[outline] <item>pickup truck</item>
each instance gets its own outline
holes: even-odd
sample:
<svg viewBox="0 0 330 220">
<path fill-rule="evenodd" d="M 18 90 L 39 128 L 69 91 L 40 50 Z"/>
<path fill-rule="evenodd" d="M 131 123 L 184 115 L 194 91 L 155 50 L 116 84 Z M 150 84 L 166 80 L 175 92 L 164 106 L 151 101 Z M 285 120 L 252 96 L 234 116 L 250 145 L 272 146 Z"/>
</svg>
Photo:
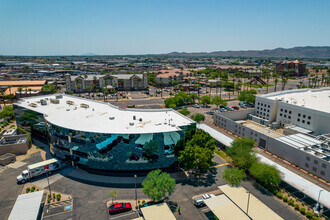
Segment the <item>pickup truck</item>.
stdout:
<svg viewBox="0 0 330 220">
<path fill-rule="evenodd" d="M 53 159 L 48 160 L 44 161 L 34 164 L 28 166 L 27 169 L 28 170 L 23 170 L 22 172 L 16 179 L 18 183 L 24 183 L 29 181 L 33 178 L 35 177 L 46 173 L 46 171 L 50 174 L 51 172 L 62 168 L 63 166 L 60 161 L 57 161 L 59 160 L 53 158 Z"/>
<path fill-rule="evenodd" d="M 205 194 L 201 196 L 194 199 L 193 202 L 195 206 L 200 207 L 204 206 L 205 205 L 204 200 L 208 200 L 207 199 L 215 197 L 215 195 L 213 194 Z"/>
</svg>

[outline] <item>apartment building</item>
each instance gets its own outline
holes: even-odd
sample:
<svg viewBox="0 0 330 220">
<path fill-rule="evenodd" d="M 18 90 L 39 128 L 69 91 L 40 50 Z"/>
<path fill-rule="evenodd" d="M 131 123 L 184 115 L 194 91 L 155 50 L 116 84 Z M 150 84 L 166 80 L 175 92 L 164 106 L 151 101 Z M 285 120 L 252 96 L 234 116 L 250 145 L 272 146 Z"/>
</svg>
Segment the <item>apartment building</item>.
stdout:
<svg viewBox="0 0 330 220">
<path fill-rule="evenodd" d="M 66 86 L 67 92 L 73 91 L 74 92 L 80 92 L 95 91 L 106 87 L 109 88 L 117 88 L 120 90 L 139 90 L 146 89 L 148 85 L 148 79 L 146 72 L 142 74 L 119 74 L 113 75 L 109 74 L 103 75 L 74 75 L 66 74 L 65 76 Z"/>
<path fill-rule="evenodd" d="M 156 84 L 166 86 L 170 85 L 174 81 L 180 81 L 187 77 L 192 77 L 193 75 L 193 73 L 189 71 L 184 70 L 180 70 L 176 69 L 177 70 L 161 70 L 156 73 L 157 75 L 155 80 L 156 82 Z"/>
</svg>

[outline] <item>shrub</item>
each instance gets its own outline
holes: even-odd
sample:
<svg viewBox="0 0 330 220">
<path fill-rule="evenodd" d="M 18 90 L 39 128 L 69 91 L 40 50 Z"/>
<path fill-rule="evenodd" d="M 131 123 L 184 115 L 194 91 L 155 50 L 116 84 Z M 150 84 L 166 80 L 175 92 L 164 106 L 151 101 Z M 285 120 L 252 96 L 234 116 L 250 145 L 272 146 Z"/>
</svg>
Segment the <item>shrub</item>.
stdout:
<svg viewBox="0 0 330 220">
<path fill-rule="evenodd" d="M 50 203 L 51 199 L 50 201 L 50 196 L 47 200 L 48 203 Z"/>
<path fill-rule="evenodd" d="M 144 201 L 146 200 L 142 200 L 142 205 L 145 205 L 146 202 Z"/>
<path fill-rule="evenodd" d="M 312 219 L 315 220 L 319 220 L 319 217 L 315 216 L 313 216 Z"/>
<path fill-rule="evenodd" d="M 34 187 L 36 186 L 32 186 L 31 189 L 31 191 L 35 191 L 36 188 Z"/>
<path fill-rule="evenodd" d="M 288 199 L 288 204 L 292 206 L 294 206 L 294 201 L 295 200 L 291 199 L 289 201 Z"/>
<path fill-rule="evenodd" d="M 53 199 L 54 201 L 56 196 L 54 192 L 53 194 Z"/>
<path fill-rule="evenodd" d="M 288 197 L 284 196 L 283 199 L 284 202 L 287 202 L 288 201 Z"/>
<path fill-rule="evenodd" d="M 138 200 L 138 203 L 140 203 L 140 200 Z"/>
<path fill-rule="evenodd" d="M 296 210 L 299 210 L 300 208 L 299 204 L 295 204 L 294 207 Z"/>
<path fill-rule="evenodd" d="M 32 190 L 29 188 L 30 187 L 26 188 L 26 193 L 28 193 Z"/>
<path fill-rule="evenodd" d="M 306 212 L 306 217 L 310 219 L 314 216 L 313 213 L 309 212 Z"/>
<path fill-rule="evenodd" d="M 301 214 L 305 215 L 305 208 L 300 208 L 300 210 L 299 210 Z"/>
<path fill-rule="evenodd" d="M 56 195 L 57 201 L 60 201 L 61 197 L 61 194 L 58 194 Z"/>
<path fill-rule="evenodd" d="M 51 197 L 51 194 L 48 194 L 48 199 L 52 198 Z"/>
<path fill-rule="evenodd" d="M 12 154 L 16 154 L 16 151 L 12 150 L 11 153 Z"/>
<path fill-rule="evenodd" d="M 282 199 L 283 195 L 281 192 L 279 192 L 275 195 L 280 199 Z"/>
</svg>

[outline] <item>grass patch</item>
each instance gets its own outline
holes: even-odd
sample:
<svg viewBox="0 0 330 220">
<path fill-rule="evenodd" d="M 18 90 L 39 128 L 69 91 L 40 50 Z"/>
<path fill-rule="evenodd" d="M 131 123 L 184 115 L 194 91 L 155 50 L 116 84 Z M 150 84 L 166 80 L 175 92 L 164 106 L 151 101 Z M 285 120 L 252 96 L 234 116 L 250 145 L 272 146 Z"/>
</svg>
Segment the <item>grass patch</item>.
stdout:
<svg viewBox="0 0 330 220">
<path fill-rule="evenodd" d="M 216 154 L 227 162 L 232 162 L 232 160 L 224 151 L 216 149 L 215 152 Z"/>
</svg>

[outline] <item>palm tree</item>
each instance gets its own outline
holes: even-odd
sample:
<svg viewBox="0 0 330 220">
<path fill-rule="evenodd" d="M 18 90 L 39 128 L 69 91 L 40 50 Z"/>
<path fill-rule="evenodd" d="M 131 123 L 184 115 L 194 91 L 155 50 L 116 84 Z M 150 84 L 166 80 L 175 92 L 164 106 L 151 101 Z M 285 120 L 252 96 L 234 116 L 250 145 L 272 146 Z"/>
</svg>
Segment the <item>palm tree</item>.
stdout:
<svg viewBox="0 0 330 220">
<path fill-rule="evenodd" d="M 10 94 L 11 96 L 11 91 L 12 85 L 11 87 L 10 85 L 6 87 L 9 89 Z"/>
<path fill-rule="evenodd" d="M 274 92 L 276 92 L 277 88 L 278 80 L 279 82 L 278 78 L 275 78 L 274 83 L 275 87 Z"/>
<path fill-rule="evenodd" d="M 285 88 L 285 84 L 286 85 L 288 81 L 284 76 L 281 81 L 282 85 L 282 92 Z"/>
<path fill-rule="evenodd" d="M 27 85 L 23 85 L 23 87 L 25 90 L 26 96 L 28 91 L 28 86 Z"/>
<path fill-rule="evenodd" d="M 32 90 L 33 89 L 29 88 L 28 89 L 30 95 L 31 97 Z"/>
<path fill-rule="evenodd" d="M 5 100 L 5 96 L 4 92 L 1 92 L 1 95 L 4 106 L 6 106 Z"/>
<path fill-rule="evenodd" d="M 20 93 L 20 99 L 22 96 L 22 89 L 23 91 L 22 87 L 20 87 L 16 90 Z"/>
</svg>

